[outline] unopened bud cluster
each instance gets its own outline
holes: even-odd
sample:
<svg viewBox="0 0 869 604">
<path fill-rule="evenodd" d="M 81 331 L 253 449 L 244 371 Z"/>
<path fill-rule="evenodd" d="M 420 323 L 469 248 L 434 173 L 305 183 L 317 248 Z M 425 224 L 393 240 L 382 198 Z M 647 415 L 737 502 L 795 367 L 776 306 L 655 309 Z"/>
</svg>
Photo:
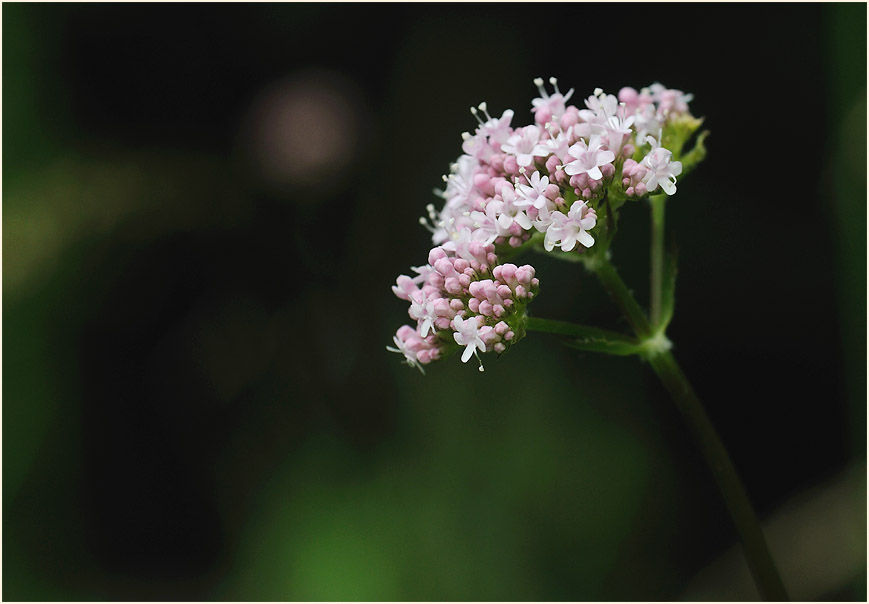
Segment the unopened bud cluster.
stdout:
<svg viewBox="0 0 869 604">
<path fill-rule="evenodd" d="M 437 246 L 430 251 L 427 265 L 415 268 L 416 277 L 400 275 L 392 289 L 396 296 L 411 303 L 407 314 L 416 321 L 416 327 L 406 325 L 400 328 L 394 337 L 395 347 L 389 349 L 403 354 L 407 363 L 419 368 L 459 348 L 464 349 L 461 356 L 463 363 L 481 352 L 502 353 L 524 335 L 523 324 L 526 304 L 536 295 L 540 284 L 531 265 L 499 264 L 493 245 L 468 240 L 464 246 L 451 245 Z"/>
</svg>

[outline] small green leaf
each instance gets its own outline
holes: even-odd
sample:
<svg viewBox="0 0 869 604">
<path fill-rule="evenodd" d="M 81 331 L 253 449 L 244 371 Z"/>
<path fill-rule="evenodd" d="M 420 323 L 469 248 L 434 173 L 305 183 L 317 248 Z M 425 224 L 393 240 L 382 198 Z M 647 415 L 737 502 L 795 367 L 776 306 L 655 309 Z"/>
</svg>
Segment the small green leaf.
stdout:
<svg viewBox="0 0 869 604">
<path fill-rule="evenodd" d="M 587 338 L 589 339 L 571 340 L 564 342 L 569 347 L 583 351 L 609 354 L 619 356 L 628 356 L 642 353 L 640 345 L 635 342 L 624 339 L 613 340 L 602 338 Z"/>
<path fill-rule="evenodd" d="M 672 319 L 674 313 L 675 301 L 675 289 L 677 273 L 677 259 L 678 253 L 674 244 L 670 251 L 665 254 L 662 278 L 661 315 L 661 322 L 660 329 L 665 329 Z"/>
<path fill-rule="evenodd" d="M 693 148 L 681 157 L 682 169 L 682 178 L 693 169 L 705 158 L 707 153 L 704 142 L 710 132 L 707 130 L 700 133 Z"/>
<path fill-rule="evenodd" d="M 564 342 L 568 346 L 580 350 L 624 356 L 641 353 L 642 347 L 636 339 L 609 330 L 567 322 L 531 317 L 527 317 L 526 329 L 530 331 L 545 332 L 568 337 Z"/>
</svg>

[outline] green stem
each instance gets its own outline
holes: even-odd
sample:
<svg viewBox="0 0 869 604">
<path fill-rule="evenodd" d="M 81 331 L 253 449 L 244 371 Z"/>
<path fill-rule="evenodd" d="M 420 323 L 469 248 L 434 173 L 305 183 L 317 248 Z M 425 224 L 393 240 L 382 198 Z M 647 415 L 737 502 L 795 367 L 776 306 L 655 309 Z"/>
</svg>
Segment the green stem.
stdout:
<svg viewBox="0 0 869 604">
<path fill-rule="evenodd" d="M 737 472 L 723 444 L 696 394 L 672 354 L 668 350 L 647 359 L 680 410 L 718 485 L 744 547 L 747 563 L 762 598 L 768 601 L 787 601 L 788 596 L 774 563 L 757 517 Z"/>
<path fill-rule="evenodd" d="M 745 490 L 724 446 L 697 396 L 669 349 L 669 341 L 659 333 L 654 333 L 644 312 L 609 260 L 602 255 L 586 261 L 587 268 L 596 274 L 607 291 L 619 307 L 640 340 L 646 358 L 682 413 L 719 487 L 743 545 L 747 561 L 761 597 L 767 600 L 783 601 L 789 599 L 771 556 L 761 526 Z"/>
<path fill-rule="evenodd" d="M 652 214 L 651 227 L 651 247 L 650 251 L 651 269 L 650 308 L 650 321 L 653 327 L 657 328 L 661 325 L 662 317 L 662 293 L 664 258 L 664 232 L 666 195 L 654 195 L 650 197 Z"/>
<path fill-rule="evenodd" d="M 590 271 L 595 273 L 604 287 L 619 307 L 623 314 L 630 324 L 639 339 L 644 339 L 652 335 L 652 330 L 648 320 L 643 310 L 639 305 L 630 290 L 621 278 L 615 268 L 605 256 L 597 255 L 585 261 L 586 266 Z"/>
</svg>

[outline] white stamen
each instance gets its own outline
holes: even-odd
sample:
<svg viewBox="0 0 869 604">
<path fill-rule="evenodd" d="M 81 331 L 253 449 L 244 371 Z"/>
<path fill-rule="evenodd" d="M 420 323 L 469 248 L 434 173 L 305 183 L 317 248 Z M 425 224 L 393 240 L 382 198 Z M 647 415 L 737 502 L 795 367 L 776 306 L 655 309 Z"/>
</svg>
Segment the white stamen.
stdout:
<svg viewBox="0 0 869 604">
<path fill-rule="evenodd" d="M 553 85 L 555 92 L 555 93 L 560 94 L 560 91 L 557 84 L 557 79 L 554 77 L 550 77 L 549 82 Z"/>
<path fill-rule="evenodd" d="M 478 106 L 479 110 L 482 111 L 488 121 L 492 119 L 490 115 L 488 114 L 487 109 L 487 103 L 485 102 L 481 102 Z"/>
</svg>

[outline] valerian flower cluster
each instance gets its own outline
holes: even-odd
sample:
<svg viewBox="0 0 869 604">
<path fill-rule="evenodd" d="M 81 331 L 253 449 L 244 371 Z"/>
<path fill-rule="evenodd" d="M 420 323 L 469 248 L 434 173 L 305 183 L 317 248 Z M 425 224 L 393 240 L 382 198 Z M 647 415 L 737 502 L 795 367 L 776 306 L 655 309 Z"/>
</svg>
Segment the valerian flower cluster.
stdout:
<svg viewBox="0 0 869 604">
<path fill-rule="evenodd" d="M 485 102 L 470 110 L 479 123 L 475 131 L 462 133 L 462 153 L 452 166 L 443 190 L 435 191 L 444 201 L 442 208 L 428 205 L 428 218 L 419 219 L 432 233 L 433 247 L 427 264 L 413 269 L 415 276 L 400 275 L 392 291 L 401 299 L 410 302 L 409 315 L 416 324 L 400 327 L 389 350 L 403 354 L 407 363 L 418 368 L 460 350 L 463 363 L 483 352 L 503 353 L 524 335 L 525 307 L 540 290 L 533 266 L 502 263 L 499 257 L 512 257 L 523 247 L 536 246 L 551 252 L 582 254 L 592 249 L 606 222 L 598 219 L 606 211 L 611 225 L 619 205 L 657 193 L 675 194 L 677 179 L 683 172 L 683 163 L 677 160 L 683 145 L 702 122 L 691 115 L 687 106 L 692 96 L 656 83 L 644 89 L 622 88 L 615 97 L 598 89 L 579 106 L 568 104 L 574 91 L 562 95 L 554 78 L 549 79 L 554 91 L 550 95 L 541 79 L 534 80 L 540 96 L 532 100 L 533 124 L 513 127 L 514 112 L 508 109 L 498 117 L 490 116 Z"/>
</svg>

